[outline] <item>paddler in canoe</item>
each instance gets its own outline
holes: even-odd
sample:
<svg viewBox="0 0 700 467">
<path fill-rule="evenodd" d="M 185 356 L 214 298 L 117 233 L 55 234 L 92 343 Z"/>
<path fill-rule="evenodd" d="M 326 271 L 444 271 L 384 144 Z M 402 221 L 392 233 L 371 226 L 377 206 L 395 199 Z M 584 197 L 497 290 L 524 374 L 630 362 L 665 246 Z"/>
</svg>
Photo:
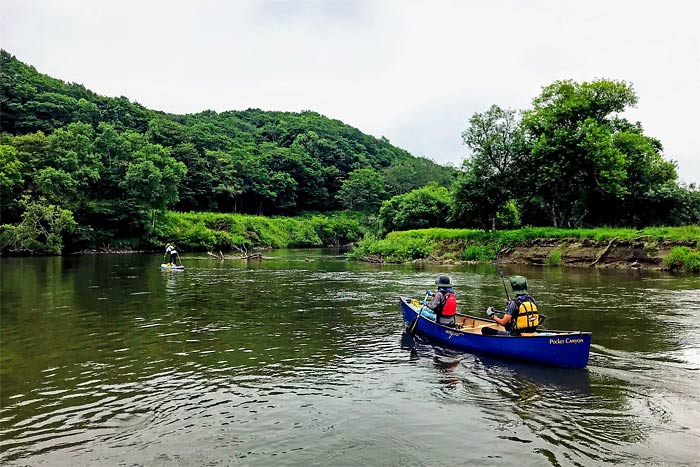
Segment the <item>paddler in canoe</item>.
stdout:
<svg viewBox="0 0 700 467">
<path fill-rule="evenodd" d="M 509 280 L 514 296 L 511 300 L 506 287 L 506 292 L 508 299 L 507 306 L 504 311 L 498 311 L 491 307 L 487 308 L 487 315 L 497 323 L 505 328 L 506 331 L 498 331 L 498 334 L 505 334 L 513 336 L 518 336 L 524 333 L 529 333 L 536 332 L 538 326 L 543 320 L 543 316 L 539 314 L 537 301 L 527 292 L 527 280 L 525 276 L 511 276 Z M 503 317 L 496 316 L 496 313 L 503 313 Z M 487 332 L 484 328 L 487 333 L 494 330 L 490 328 Z M 502 273 L 500 272 L 503 281 Z"/>
</svg>

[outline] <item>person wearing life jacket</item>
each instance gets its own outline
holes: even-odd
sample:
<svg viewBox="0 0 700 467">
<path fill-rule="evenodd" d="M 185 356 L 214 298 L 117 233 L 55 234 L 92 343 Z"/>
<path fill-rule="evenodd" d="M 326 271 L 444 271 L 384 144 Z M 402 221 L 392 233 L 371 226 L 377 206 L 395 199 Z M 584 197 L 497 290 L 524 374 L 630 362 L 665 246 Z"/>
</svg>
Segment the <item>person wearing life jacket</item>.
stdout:
<svg viewBox="0 0 700 467">
<path fill-rule="evenodd" d="M 513 335 L 519 335 L 524 332 L 535 332 L 537 327 L 542 320 L 539 314 L 537 301 L 527 293 L 527 279 L 523 276 L 514 276 L 509 278 L 510 285 L 513 291 L 514 297 L 508 301 L 507 307 L 505 311 L 501 312 L 491 307 L 487 308 L 487 314 L 497 323 L 505 327 L 508 334 Z M 504 313 L 503 318 L 496 316 L 496 313 Z"/>
<path fill-rule="evenodd" d="M 436 314 L 436 323 L 453 327 L 455 326 L 456 300 L 454 289 L 449 276 L 445 275 L 441 275 L 436 278 L 435 283 L 438 289 L 436 294 L 432 294 L 434 298 L 432 304 L 425 305 Z"/>
<path fill-rule="evenodd" d="M 164 258 L 168 255 L 170 255 L 170 262 L 166 265 L 171 266 L 177 265 L 176 264 L 177 256 L 178 254 L 174 246 L 169 243 L 167 245 L 166 243 L 166 248 L 164 256 Z"/>
</svg>

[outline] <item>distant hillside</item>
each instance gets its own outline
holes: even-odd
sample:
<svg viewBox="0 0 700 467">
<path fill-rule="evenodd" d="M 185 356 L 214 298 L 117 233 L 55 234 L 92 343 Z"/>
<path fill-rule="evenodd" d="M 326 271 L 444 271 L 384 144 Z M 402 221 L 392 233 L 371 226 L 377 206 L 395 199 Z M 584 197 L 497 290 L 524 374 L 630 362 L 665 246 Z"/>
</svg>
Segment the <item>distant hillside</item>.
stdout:
<svg viewBox="0 0 700 467">
<path fill-rule="evenodd" d="M 205 111 L 196 114 L 176 115 L 150 110 L 124 97 L 113 98 L 98 95 L 82 86 L 46 76 L 3 50 L 0 54 L 0 158 L 3 202 L 0 207 L 3 222 L 17 223 L 27 208 L 23 196 L 67 209 L 75 216 L 80 234 L 89 245 L 108 232 L 107 238 L 142 235 L 155 224 L 156 217 L 165 210 L 229 212 L 271 215 L 293 215 L 307 211 L 324 212 L 345 209 L 359 210 L 376 209 L 382 201 L 434 181 L 446 186 L 455 178 L 456 170 L 413 155 L 392 145 L 385 138 L 377 139 L 341 122 L 310 111 L 296 113 L 255 110 L 221 112 Z"/>
<path fill-rule="evenodd" d="M 387 178 L 385 198 L 420 187 L 433 180 L 443 184 L 452 179 L 454 171 L 424 158 L 417 158 L 383 139 L 377 139 L 341 122 L 310 111 L 300 113 L 263 111 L 256 109 L 218 113 L 210 111 L 186 115 L 173 115 L 148 109 L 123 97 L 116 98 L 100 96 L 78 84 L 68 83 L 42 74 L 3 50 L 0 54 L 1 64 L 0 79 L 0 123 L 2 132 L 19 135 L 41 131 L 46 134 L 75 122 L 87 123 L 97 130 L 100 124 L 108 124 L 117 132 L 131 131 L 146 135 L 150 142 L 168 148 L 175 159 L 184 163 L 187 169 L 175 208 L 180 209 L 283 213 L 305 210 L 325 211 L 342 207 L 336 195 L 342 183 L 354 169 L 371 168 Z M 260 177 L 270 180 L 271 185 L 259 190 Z M 269 190 L 291 192 L 284 196 L 270 196 Z M 279 174 L 290 174 L 290 180 Z M 219 179 L 215 185 L 210 178 Z"/>
</svg>

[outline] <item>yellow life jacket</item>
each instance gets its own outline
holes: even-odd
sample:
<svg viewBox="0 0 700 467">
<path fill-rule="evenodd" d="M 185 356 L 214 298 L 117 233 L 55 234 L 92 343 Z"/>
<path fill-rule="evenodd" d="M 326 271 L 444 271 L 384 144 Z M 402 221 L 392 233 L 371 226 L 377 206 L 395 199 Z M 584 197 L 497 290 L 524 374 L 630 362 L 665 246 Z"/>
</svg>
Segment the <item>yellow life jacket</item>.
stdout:
<svg viewBox="0 0 700 467">
<path fill-rule="evenodd" d="M 526 296 L 519 306 L 517 316 L 513 323 L 512 329 L 523 330 L 529 328 L 536 328 L 540 323 L 540 316 L 538 310 L 537 304 L 528 297 Z"/>
</svg>

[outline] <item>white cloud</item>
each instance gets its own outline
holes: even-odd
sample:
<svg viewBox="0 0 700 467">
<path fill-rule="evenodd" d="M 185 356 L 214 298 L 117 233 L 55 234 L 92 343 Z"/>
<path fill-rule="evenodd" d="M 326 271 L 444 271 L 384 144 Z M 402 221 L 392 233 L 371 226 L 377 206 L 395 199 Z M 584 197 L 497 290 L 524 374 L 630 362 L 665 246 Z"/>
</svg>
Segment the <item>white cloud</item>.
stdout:
<svg viewBox="0 0 700 467">
<path fill-rule="evenodd" d="M 1 46 L 46 74 L 76 82 L 105 95 L 123 95 L 155 109 L 179 113 L 213 109 L 219 111 L 255 107 L 270 110 L 314 110 L 378 136 L 384 136 L 412 153 L 459 166 L 466 152 L 459 137 L 469 117 L 493 104 L 514 108 L 526 108 L 542 87 L 558 79 L 590 80 L 601 77 L 631 81 L 641 98 L 638 107 L 629 111 L 628 118 L 641 121 L 647 134 L 663 141 L 666 157 L 677 160 L 682 180 L 700 182 L 700 143 L 695 136 L 695 111 L 700 105 L 700 30 L 696 26 L 697 12 L 693 1 L 648 2 L 627 0 L 574 2 L 546 1 L 409 1 L 405 0 L 347 1 L 209 1 L 5 0 L 1 6 Z"/>
</svg>

